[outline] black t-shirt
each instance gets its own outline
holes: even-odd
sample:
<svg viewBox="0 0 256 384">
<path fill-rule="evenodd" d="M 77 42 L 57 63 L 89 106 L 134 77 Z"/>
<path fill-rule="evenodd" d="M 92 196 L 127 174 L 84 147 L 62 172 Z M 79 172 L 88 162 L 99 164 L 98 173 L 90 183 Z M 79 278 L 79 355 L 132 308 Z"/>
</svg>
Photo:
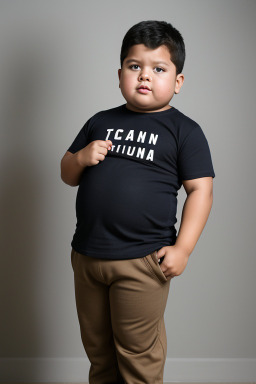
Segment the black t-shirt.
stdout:
<svg viewBox="0 0 256 384">
<path fill-rule="evenodd" d="M 130 111 L 124 104 L 117 107 L 101 111 L 92 116 L 80 130 L 68 151 L 75 153 L 94 140 L 111 140 L 113 145 L 104 160 L 93 166 L 86 167 L 82 174 L 76 197 L 76 215 L 77 219 L 76 228 L 71 245 L 77 252 L 96 258 L 107 259 L 129 259 L 143 257 L 150 253 L 163 247 L 175 244 L 177 233 L 175 228 L 177 207 L 177 195 L 183 181 L 208 176 L 215 177 L 208 141 L 199 125 L 174 107 L 164 111 L 148 113 Z"/>
</svg>

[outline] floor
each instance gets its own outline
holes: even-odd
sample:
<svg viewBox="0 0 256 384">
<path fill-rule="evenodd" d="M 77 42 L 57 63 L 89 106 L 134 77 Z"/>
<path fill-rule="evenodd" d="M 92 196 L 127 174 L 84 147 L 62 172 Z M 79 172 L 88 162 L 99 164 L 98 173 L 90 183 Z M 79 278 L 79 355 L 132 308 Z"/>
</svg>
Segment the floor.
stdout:
<svg viewBox="0 0 256 384">
<path fill-rule="evenodd" d="M 55 383 L 57 382 L 51 383 L 47 383 L 43 382 L 37 383 L 27 383 L 23 382 L 18 384 L 89 384 L 85 382 L 72 382 L 74 383 L 69 382 Z M 211 382 L 201 382 L 199 383 L 193 382 L 193 384 L 223 384 L 227 384 L 227 382 L 219 382 L 215 383 Z M 247 383 L 237 382 L 233 383 L 229 382 L 228 384 L 256 384 L 256 382 L 245 382 Z M 190 381 L 190 383 L 180 382 L 172 382 L 170 383 L 164 382 L 164 384 L 171 384 L 175 383 L 180 384 L 192 384 Z M 10 384 L 16 384 L 18 383 L 7 383 Z"/>
</svg>

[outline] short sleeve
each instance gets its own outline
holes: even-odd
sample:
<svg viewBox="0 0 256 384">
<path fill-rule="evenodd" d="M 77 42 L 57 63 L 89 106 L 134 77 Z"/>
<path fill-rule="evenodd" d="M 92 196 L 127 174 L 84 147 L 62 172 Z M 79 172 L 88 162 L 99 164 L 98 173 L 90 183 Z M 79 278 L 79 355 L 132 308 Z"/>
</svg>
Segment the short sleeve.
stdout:
<svg viewBox="0 0 256 384">
<path fill-rule="evenodd" d="M 215 177 L 209 145 L 204 133 L 199 125 L 195 125 L 192 130 L 187 136 L 181 144 L 178 153 L 178 171 L 180 180 L 188 180 L 196 178 L 205 177 Z"/>
<path fill-rule="evenodd" d="M 74 154 L 75 153 L 83 148 L 89 143 L 88 139 L 89 123 L 91 119 L 89 119 L 84 125 L 78 133 L 71 146 L 66 150 Z"/>
</svg>

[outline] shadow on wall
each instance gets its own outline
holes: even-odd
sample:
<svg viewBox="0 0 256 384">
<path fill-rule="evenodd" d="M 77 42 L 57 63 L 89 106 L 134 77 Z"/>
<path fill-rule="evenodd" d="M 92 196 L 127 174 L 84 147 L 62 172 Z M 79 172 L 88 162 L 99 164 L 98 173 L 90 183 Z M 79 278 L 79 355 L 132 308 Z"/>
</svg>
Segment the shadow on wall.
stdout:
<svg viewBox="0 0 256 384">
<path fill-rule="evenodd" d="M 37 112 L 40 101 L 40 90 L 47 74 L 47 69 L 42 59 L 42 47 L 26 43 L 9 45 L 2 54 L 2 61 L 0 71 L 0 76 L 2 81 L 1 90 L 1 125 L 2 129 L 1 140 L 1 169 L 2 173 L 1 182 L 1 256 L 2 264 L 0 269 L 1 293 L 1 329 L 0 354 L 4 357 L 29 357 L 38 356 L 43 336 L 40 332 L 39 325 L 40 321 L 39 316 L 40 299 L 37 295 L 37 286 L 40 279 L 40 268 L 44 260 L 40 259 L 39 249 L 42 242 L 42 222 L 41 218 L 43 206 L 42 198 L 44 192 L 42 172 L 43 166 L 38 160 L 36 155 L 40 144 L 37 135 Z"/>
</svg>

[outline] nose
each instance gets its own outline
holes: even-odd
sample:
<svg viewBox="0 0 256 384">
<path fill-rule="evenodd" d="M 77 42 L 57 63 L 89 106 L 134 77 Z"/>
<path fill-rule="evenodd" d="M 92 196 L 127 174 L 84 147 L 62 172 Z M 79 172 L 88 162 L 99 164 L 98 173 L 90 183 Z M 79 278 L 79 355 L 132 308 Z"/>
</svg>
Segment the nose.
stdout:
<svg viewBox="0 0 256 384">
<path fill-rule="evenodd" d="M 139 76 L 139 80 L 147 80 L 152 81 L 152 79 L 150 75 L 149 75 L 145 72 L 141 73 Z"/>
</svg>

